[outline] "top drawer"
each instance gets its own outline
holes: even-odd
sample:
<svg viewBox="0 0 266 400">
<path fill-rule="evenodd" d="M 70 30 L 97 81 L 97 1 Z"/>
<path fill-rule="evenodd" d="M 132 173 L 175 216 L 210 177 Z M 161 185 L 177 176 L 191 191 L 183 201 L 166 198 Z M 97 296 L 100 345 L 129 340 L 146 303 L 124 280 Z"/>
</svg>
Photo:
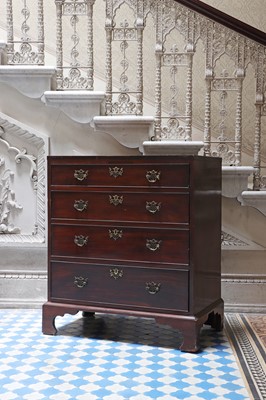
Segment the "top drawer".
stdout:
<svg viewBox="0 0 266 400">
<path fill-rule="evenodd" d="M 88 157 L 88 162 L 82 164 L 64 165 L 52 165 L 50 169 L 50 185 L 67 185 L 85 187 L 83 186 L 127 187 L 131 186 L 146 187 L 182 187 L 187 188 L 189 185 L 189 163 L 179 164 L 147 163 L 131 164 L 127 163 L 121 164 L 112 163 L 104 164 L 90 164 Z"/>
</svg>

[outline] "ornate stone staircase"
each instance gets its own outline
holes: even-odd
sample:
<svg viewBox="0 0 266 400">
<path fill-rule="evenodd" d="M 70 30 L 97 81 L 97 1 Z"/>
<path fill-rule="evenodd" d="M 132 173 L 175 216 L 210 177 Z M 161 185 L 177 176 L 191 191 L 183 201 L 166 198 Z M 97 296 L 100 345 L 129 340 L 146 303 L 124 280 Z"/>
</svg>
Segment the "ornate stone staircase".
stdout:
<svg viewBox="0 0 266 400">
<path fill-rule="evenodd" d="M 125 91 L 124 81 L 117 90 L 110 77 L 120 86 L 110 67 L 114 61 L 106 60 L 107 79 L 96 82 L 100 90 L 58 88 L 58 71 L 62 72 L 57 59 L 55 68 L 42 65 L 18 65 L 10 63 L 10 43 L 0 42 L 0 156 L 1 202 L 6 204 L 6 212 L 2 211 L 0 281 L 2 295 L 0 306 L 38 306 L 46 299 L 46 155 L 51 154 L 204 154 L 208 156 L 217 155 L 224 158 L 223 173 L 223 184 L 222 281 L 225 305 L 228 310 L 265 311 L 265 284 L 266 280 L 265 259 L 266 194 L 262 167 L 266 156 L 264 152 L 264 131 L 257 128 L 264 118 L 265 98 L 260 99 L 257 91 L 255 109 L 260 108 L 260 121 L 255 119 L 254 155 L 245 145 L 239 132 L 242 128 L 239 94 L 236 103 L 236 134 L 228 140 L 224 134 L 226 115 L 228 111 L 222 97 L 213 101 L 218 107 L 219 125 L 216 133 L 210 134 L 210 129 L 216 127 L 210 125 L 210 99 L 212 90 L 222 84 L 223 93 L 228 93 L 234 84 L 241 88 L 242 80 L 227 76 L 223 70 L 220 78 L 216 77 L 215 67 L 223 52 L 228 57 L 229 49 L 225 43 L 211 66 L 207 64 L 205 80 L 205 117 L 201 129 L 196 119 L 194 126 L 192 108 L 192 64 L 184 63 L 184 57 L 190 59 L 195 50 L 190 41 L 183 53 L 174 48 L 165 55 L 160 37 L 155 52 L 156 67 L 155 72 L 155 99 L 153 103 L 145 93 L 144 76 L 140 72 L 143 62 L 140 58 L 143 49 L 138 52 L 137 72 L 139 92 Z M 166 109 L 162 81 L 162 60 L 175 71 L 181 66 L 186 68 L 184 94 L 185 105 L 181 112 L 176 107 L 178 84 L 169 77 L 165 81 L 173 91 L 167 100 L 171 110 Z M 206 30 L 210 29 L 209 24 L 221 23 L 221 13 L 217 23 L 217 14 L 204 16 L 204 12 L 213 10 L 201 6 L 199 1 L 191 2 L 181 1 L 183 5 L 196 4 L 193 12 L 177 6 L 180 23 L 184 29 L 184 14 L 193 19 L 195 26 L 204 24 Z M 259 49 L 263 48 L 264 75 L 261 87 L 265 89 L 265 78 L 266 52 L 261 43 L 256 42 Z M 248 38 L 243 48 L 247 46 L 255 52 L 252 40 L 259 40 L 252 30 L 254 39 Z M 115 97 L 117 91 L 122 95 L 130 93 L 130 101 Z M 234 40 L 234 36 L 228 28 L 223 28 L 227 39 Z M 157 22 L 166 28 L 161 9 L 155 8 L 161 15 Z M 114 27 L 106 27 L 107 36 L 110 29 L 121 38 L 121 32 L 114 32 Z M 166 6 L 172 11 L 174 2 L 165 2 Z M 140 100 L 145 111 L 138 111 Z M 124 52 L 122 65 L 126 64 L 127 59 Z M 128 36 L 123 36 L 122 43 L 126 44 Z M 129 102 L 135 111 L 130 113 Z M 211 25 L 215 33 L 218 25 Z M 123 70 L 121 75 L 125 80 L 125 70 Z M 193 33 L 199 35 L 198 27 Z M 211 51 L 207 49 L 207 54 L 210 58 Z"/>
</svg>

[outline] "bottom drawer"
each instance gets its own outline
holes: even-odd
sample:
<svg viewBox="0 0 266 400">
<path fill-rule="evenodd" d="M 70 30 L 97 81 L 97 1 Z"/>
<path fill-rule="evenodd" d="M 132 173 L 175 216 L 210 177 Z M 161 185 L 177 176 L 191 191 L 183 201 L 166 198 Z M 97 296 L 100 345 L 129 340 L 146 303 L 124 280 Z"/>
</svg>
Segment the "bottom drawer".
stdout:
<svg viewBox="0 0 266 400">
<path fill-rule="evenodd" d="M 188 284 L 189 270 L 184 270 L 162 269 L 108 265 L 82 264 L 63 262 L 51 262 L 49 282 L 50 288 L 50 301 L 56 301 L 87 305 L 90 305 L 129 309 L 139 309 L 149 311 L 188 311 Z"/>
</svg>

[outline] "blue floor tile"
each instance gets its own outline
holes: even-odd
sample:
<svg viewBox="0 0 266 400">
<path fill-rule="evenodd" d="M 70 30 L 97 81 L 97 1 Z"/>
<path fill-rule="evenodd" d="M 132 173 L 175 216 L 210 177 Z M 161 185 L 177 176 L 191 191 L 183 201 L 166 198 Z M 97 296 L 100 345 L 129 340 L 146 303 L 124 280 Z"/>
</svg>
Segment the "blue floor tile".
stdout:
<svg viewBox="0 0 266 400">
<path fill-rule="evenodd" d="M 55 319 L 59 334 L 55 336 L 42 335 L 41 330 L 41 310 L 0 310 L 0 400 L 7 400 L 161 400 L 187 399 L 196 400 L 227 400 L 248 400 L 249 397 L 230 346 L 223 332 L 215 332 L 209 328 L 203 327 L 201 336 L 202 351 L 197 354 L 184 353 L 178 350 L 179 336 L 176 331 L 168 327 L 157 325 L 154 320 L 110 315 L 96 315 L 95 319 L 84 319 L 80 313 L 74 317 L 69 315 Z"/>
</svg>

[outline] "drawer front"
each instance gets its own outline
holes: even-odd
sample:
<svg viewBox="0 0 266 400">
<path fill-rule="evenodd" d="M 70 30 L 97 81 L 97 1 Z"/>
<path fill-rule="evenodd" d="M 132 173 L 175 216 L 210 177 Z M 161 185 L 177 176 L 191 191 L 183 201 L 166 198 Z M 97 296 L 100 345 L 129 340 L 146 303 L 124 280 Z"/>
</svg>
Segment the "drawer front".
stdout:
<svg viewBox="0 0 266 400">
<path fill-rule="evenodd" d="M 181 270 L 134 268 L 125 266 L 103 265 L 77 264 L 58 262 L 52 262 L 50 270 L 50 286 L 51 300 L 55 301 L 75 303 L 80 303 L 85 305 L 106 306 L 111 306 L 119 308 L 135 308 L 148 309 L 156 311 L 188 311 L 188 288 L 189 272 L 186 270 Z"/>
<path fill-rule="evenodd" d="M 175 263 L 188 264 L 189 256 L 189 233 L 187 230 L 146 228 L 119 226 L 76 225 L 68 225 L 52 224 L 49 238 L 53 238 L 51 245 L 51 256 L 81 257 L 114 260 L 126 260 L 162 263 Z"/>
<path fill-rule="evenodd" d="M 175 223 L 188 224 L 189 220 L 189 196 L 185 193 L 174 194 L 133 192 L 115 192 L 110 190 L 105 192 L 82 191 L 71 192 L 51 191 L 51 218 L 86 220 L 102 220 L 131 221 L 161 223 Z"/>
<path fill-rule="evenodd" d="M 53 165 L 50 172 L 50 185 L 69 185 L 90 186 L 108 186 L 117 187 L 121 186 L 126 187 L 132 186 L 157 187 L 189 187 L 189 164 L 178 164 L 172 165 L 156 164 L 136 165 L 128 164 L 118 165 L 114 164 L 102 165 L 93 164 L 70 165 Z"/>
</svg>

